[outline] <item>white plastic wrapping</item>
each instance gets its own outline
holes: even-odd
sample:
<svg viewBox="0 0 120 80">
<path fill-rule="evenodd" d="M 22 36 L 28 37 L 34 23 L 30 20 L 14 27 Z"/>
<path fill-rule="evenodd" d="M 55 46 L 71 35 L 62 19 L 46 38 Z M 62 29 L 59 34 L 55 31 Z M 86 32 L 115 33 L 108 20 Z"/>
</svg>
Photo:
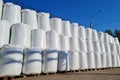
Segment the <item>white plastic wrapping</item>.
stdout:
<svg viewBox="0 0 120 80">
<path fill-rule="evenodd" d="M 68 65 L 70 65 L 69 62 L 69 52 L 67 51 L 59 51 L 58 54 L 58 71 L 69 71 L 70 70 L 70 66 Z"/>
<path fill-rule="evenodd" d="M 110 44 L 111 50 L 111 54 L 117 54 L 117 48 L 115 44 Z"/>
<path fill-rule="evenodd" d="M 110 34 L 109 36 L 109 43 L 112 44 L 113 44 L 113 40 L 111 39 L 113 38 Z"/>
<path fill-rule="evenodd" d="M 58 34 L 62 34 L 62 26 L 63 28 L 62 24 L 62 20 L 59 18 L 52 18 L 50 19 L 51 27 L 51 28 L 57 32 Z"/>
<path fill-rule="evenodd" d="M 79 32 L 78 34 L 79 30 L 78 23 L 72 23 L 71 26 L 71 33 L 72 37 L 78 37 L 78 36 Z"/>
<path fill-rule="evenodd" d="M 93 51 L 93 42 L 90 40 L 86 40 L 87 48 L 88 51 Z"/>
<path fill-rule="evenodd" d="M 120 67 L 120 59 L 118 54 L 117 57 L 117 67 Z"/>
<path fill-rule="evenodd" d="M 93 46 L 94 52 L 102 53 L 101 52 L 101 50 L 99 41 L 93 41 Z"/>
<path fill-rule="evenodd" d="M 17 5 L 15 5 L 12 3 L 5 3 L 3 9 L 3 13 L 2 20 L 6 20 L 10 22 L 10 24 L 20 23 L 21 21 L 21 7 Z"/>
<path fill-rule="evenodd" d="M 102 68 L 106 68 L 107 66 L 107 55 L 103 53 L 102 55 L 101 53 L 101 62 Z"/>
<path fill-rule="evenodd" d="M 88 69 L 88 63 L 87 60 L 88 62 L 87 58 L 87 54 L 83 52 L 80 52 L 80 67 L 81 71 L 83 69 Z"/>
<path fill-rule="evenodd" d="M 104 42 L 100 42 L 100 45 L 101 53 L 106 53 L 105 45 Z"/>
<path fill-rule="evenodd" d="M 107 54 L 107 67 L 112 67 L 112 58 L 111 54 Z"/>
<path fill-rule="evenodd" d="M 95 53 L 95 62 L 96 68 L 102 68 L 101 59 L 101 54 L 99 53 Z"/>
<path fill-rule="evenodd" d="M 106 43 L 105 45 L 106 53 L 107 54 L 111 54 L 110 46 L 111 45 Z"/>
<path fill-rule="evenodd" d="M 70 22 L 68 21 L 63 21 L 62 25 L 63 23 L 63 34 L 66 36 L 71 37 L 71 31 Z"/>
<path fill-rule="evenodd" d="M 120 45 L 116 45 L 117 50 L 117 54 L 120 54 Z"/>
<path fill-rule="evenodd" d="M 106 33 L 104 33 L 104 43 L 109 43 L 109 35 Z"/>
<path fill-rule="evenodd" d="M 59 50 L 60 47 L 59 42 L 59 35 L 53 30 L 51 30 L 46 33 L 47 37 L 46 35 L 47 42 L 46 40 L 47 44 L 47 49 L 55 49 Z"/>
<path fill-rule="evenodd" d="M 92 29 L 90 28 L 86 28 L 86 39 L 88 40 L 92 40 Z"/>
<path fill-rule="evenodd" d="M 89 52 L 84 54 L 87 54 L 87 59 L 88 65 L 88 69 L 91 69 L 96 68 L 95 63 L 95 54 L 91 52 Z"/>
<path fill-rule="evenodd" d="M 31 31 L 31 47 L 33 47 L 38 48 L 42 50 L 46 48 L 46 32 L 40 29 L 35 29 Z"/>
<path fill-rule="evenodd" d="M 8 44 L 9 42 L 10 30 L 10 26 L 9 22 L 2 20 L 0 22 L 0 46 L 1 48 L 4 44 Z"/>
<path fill-rule="evenodd" d="M 117 67 L 117 55 L 113 54 L 112 55 L 112 67 Z"/>
<path fill-rule="evenodd" d="M 59 35 L 59 40 L 60 38 L 59 42 L 60 40 L 60 50 L 65 50 L 69 51 L 70 49 L 69 41 L 69 37 L 63 36 L 64 35 Z"/>
<path fill-rule="evenodd" d="M 79 65 L 80 61 L 79 63 L 80 59 L 80 55 L 78 51 L 70 51 L 69 55 L 71 56 L 69 56 L 70 62 L 70 70 L 79 70 L 80 68 L 80 63 Z"/>
<path fill-rule="evenodd" d="M 0 57 L 1 55 L 0 62 L 1 60 L 0 65 L 0 76 L 11 76 L 20 75 L 22 70 L 23 55 L 23 49 L 18 47 L 19 46 L 8 45 L 4 45 L 1 49 L 1 50 L 0 54 L 1 52 Z"/>
<path fill-rule="evenodd" d="M 58 51 L 54 50 L 47 50 L 43 51 L 43 58 L 42 71 L 44 73 L 53 73 L 57 72 L 58 56 Z"/>
<path fill-rule="evenodd" d="M 79 26 L 79 38 L 86 40 L 86 34 L 85 27 L 83 26 Z"/>
<path fill-rule="evenodd" d="M 81 52 L 85 52 L 86 54 L 87 50 L 86 40 L 85 40 L 81 38 L 79 40 L 79 47 Z"/>
<path fill-rule="evenodd" d="M 0 19 L 1 21 L 2 14 L 2 10 L 3 4 L 3 0 L 0 0 Z"/>
<path fill-rule="evenodd" d="M 24 58 L 23 69 L 22 73 L 25 74 L 37 74 L 41 73 L 41 71 L 42 65 L 41 67 L 42 61 L 42 57 L 41 50 L 36 48 L 28 48 L 24 50 Z"/>
<path fill-rule="evenodd" d="M 50 15 L 49 13 L 40 12 L 39 14 L 38 12 L 38 26 L 39 28 L 44 30 L 45 31 L 49 31 L 50 29 L 50 17 L 49 19 Z"/>
<path fill-rule="evenodd" d="M 70 40 L 70 50 L 75 50 L 79 51 L 79 42 L 78 44 L 79 40 L 78 42 L 79 39 L 76 37 L 71 37 Z"/>
<path fill-rule="evenodd" d="M 98 38 L 98 34 L 96 30 L 92 30 L 92 40 L 95 41 L 99 41 Z"/>
<path fill-rule="evenodd" d="M 98 32 L 98 35 L 99 41 L 104 42 L 104 33 L 102 32 Z"/>
<path fill-rule="evenodd" d="M 16 23 L 18 24 L 13 24 L 11 28 L 11 35 L 10 44 L 18 45 L 23 48 L 30 47 L 30 27 L 28 25 L 21 23 Z"/>
<path fill-rule="evenodd" d="M 36 11 L 28 9 L 23 9 L 22 12 L 22 23 L 29 25 L 31 28 L 31 29 L 35 29 L 38 28 L 37 23 L 37 15 Z"/>
</svg>

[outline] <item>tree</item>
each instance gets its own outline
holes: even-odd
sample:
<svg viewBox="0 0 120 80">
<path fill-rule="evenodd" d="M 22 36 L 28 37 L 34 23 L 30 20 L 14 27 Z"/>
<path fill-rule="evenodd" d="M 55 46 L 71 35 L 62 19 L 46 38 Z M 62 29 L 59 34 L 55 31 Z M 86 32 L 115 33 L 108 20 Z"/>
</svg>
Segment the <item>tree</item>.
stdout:
<svg viewBox="0 0 120 80">
<path fill-rule="evenodd" d="M 112 36 L 114 36 L 114 35 L 111 30 L 107 29 L 106 31 L 105 29 L 105 33 L 107 33 Z"/>
</svg>

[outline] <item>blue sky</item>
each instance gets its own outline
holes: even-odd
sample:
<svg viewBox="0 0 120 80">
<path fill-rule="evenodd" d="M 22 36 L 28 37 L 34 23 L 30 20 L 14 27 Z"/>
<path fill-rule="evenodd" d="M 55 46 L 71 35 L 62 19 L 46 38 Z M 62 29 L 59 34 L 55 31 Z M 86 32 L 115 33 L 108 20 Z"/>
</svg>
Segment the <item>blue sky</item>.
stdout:
<svg viewBox="0 0 120 80">
<path fill-rule="evenodd" d="M 98 30 L 99 31 L 105 31 L 107 29 L 111 29 L 113 31 L 116 29 L 120 29 L 120 0 L 17 0 L 24 3 L 25 4 L 27 4 L 35 8 L 39 9 L 39 11 L 43 11 L 48 12 L 53 16 L 56 16 L 62 18 L 64 20 L 70 20 L 71 24 L 72 22 L 76 22 L 80 24 L 78 25 L 84 25 L 85 27 L 89 27 L 89 25 L 90 17 L 96 13 L 97 11 L 102 10 L 102 12 L 95 16 L 92 20 L 92 22 L 94 27 L 93 28 Z M 100 25 L 98 25 L 97 24 L 105 23 L 108 22 L 108 24 Z M 6 0 L 4 1 L 8 1 L 10 0 Z M 94 26 L 95 25 L 97 25 L 98 26 Z"/>
</svg>

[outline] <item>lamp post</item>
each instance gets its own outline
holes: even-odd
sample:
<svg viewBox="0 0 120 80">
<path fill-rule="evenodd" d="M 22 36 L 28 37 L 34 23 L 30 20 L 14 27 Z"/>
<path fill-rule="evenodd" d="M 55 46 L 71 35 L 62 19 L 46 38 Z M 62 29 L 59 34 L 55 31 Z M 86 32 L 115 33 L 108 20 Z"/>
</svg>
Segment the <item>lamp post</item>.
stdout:
<svg viewBox="0 0 120 80">
<path fill-rule="evenodd" d="M 90 28 L 92 28 L 92 19 L 102 11 L 103 10 L 100 10 L 94 14 L 95 15 L 91 16 L 90 21 Z"/>
</svg>

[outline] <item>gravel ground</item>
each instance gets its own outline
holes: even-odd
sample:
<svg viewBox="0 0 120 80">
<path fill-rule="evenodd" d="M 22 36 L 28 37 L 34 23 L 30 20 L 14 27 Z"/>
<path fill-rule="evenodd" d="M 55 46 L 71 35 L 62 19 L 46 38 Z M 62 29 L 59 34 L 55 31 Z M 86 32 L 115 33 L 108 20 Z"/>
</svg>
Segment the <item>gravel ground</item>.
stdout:
<svg viewBox="0 0 120 80">
<path fill-rule="evenodd" d="M 20 78 L 14 80 L 120 80 L 120 67 L 119 69 L 115 69 L 103 70 L 92 71 L 84 72 L 76 72 L 74 73 L 70 72 L 57 74 L 55 75 L 56 74 L 45 75 L 41 75 L 38 77 L 30 76 L 32 77 Z"/>
</svg>

